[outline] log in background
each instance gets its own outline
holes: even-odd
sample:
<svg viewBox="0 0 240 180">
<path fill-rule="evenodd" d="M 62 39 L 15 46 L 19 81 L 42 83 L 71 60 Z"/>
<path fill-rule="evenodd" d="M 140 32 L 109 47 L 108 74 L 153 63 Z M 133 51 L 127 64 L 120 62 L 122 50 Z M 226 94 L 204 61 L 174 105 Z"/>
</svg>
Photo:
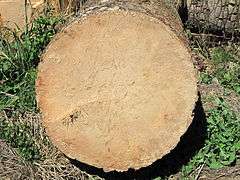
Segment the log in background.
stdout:
<svg viewBox="0 0 240 180">
<path fill-rule="evenodd" d="M 173 7 L 178 10 L 184 23 L 191 29 L 196 32 L 208 32 L 220 34 L 224 34 L 225 33 L 233 35 L 237 34 L 238 36 L 240 33 L 240 0 L 164 0 L 168 5 Z M 63 11 L 70 11 L 80 12 L 81 9 L 84 9 L 84 4 L 88 4 L 92 0 L 31 0 L 35 10 L 37 9 L 37 6 L 40 7 L 42 3 L 47 2 L 53 5 L 57 9 Z M 19 20 L 19 17 L 23 17 L 24 12 L 24 8 L 20 9 L 16 5 L 16 13 L 21 14 L 20 16 L 14 18 L 15 17 L 11 14 L 8 16 L 14 20 L 19 21 L 21 27 L 24 21 L 25 20 Z M 151 3 L 151 1 L 147 0 L 139 0 L 139 3 Z M 108 0 L 99 0 L 94 2 L 105 2 Z M 2 16 L 2 19 L 6 19 L 9 17 Z M 11 9 L 7 10 L 3 9 L 10 13 Z M 17 0 L 15 1 L 18 3 L 21 1 Z M 1 0 L 0 2 L 0 11 L 1 9 Z M 13 1 L 9 1 L 9 3 L 13 3 Z M 6 1 L 3 2 L 6 4 Z"/>
<path fill-rule="evenodd" d="M 239 34 L 240 32 L 240 0 L 188 0 L 187 4 L 183 4 L 183 9 L 187 10 L 188 17 L 187 20 L 187 24 L 192 28 L 199 29 L 202 31 L 210 32 L 223 33 L 228 33 L 232 34 L 236 33 Z"/>
<path fill-rule="evenodd" d="M 240 0 L 165 0 L 166 4 L 175 8 L 180 14 L 183 21 L 187 26 L 195 31 L 202 32 L 220 33 L 225 34 L 223 33 L 232 34 L 240 34 Z M 67 8 L 70 3 L 72 8 L 75 10 L 79 10 L 86 3 L 92 2 L 92 0 L 61 0 L 61 9 Z M 140 3 L 150 3 L 150 0 L 139 0 Z M 100 2 L 107 2 L 98 0 L 93 3 Z"/>
</svg>

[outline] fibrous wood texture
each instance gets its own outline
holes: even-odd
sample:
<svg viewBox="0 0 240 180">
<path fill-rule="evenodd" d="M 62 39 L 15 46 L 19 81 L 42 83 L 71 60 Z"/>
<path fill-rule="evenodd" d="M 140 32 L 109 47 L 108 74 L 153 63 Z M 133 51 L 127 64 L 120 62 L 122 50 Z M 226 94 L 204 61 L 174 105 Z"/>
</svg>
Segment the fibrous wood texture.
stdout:
<svg viewBox="0 0 240 180">
<path fill-rule="evenodd" d="M 137 169 L 148 165 L 161 158 L 174 148 L 192 121 L 193 111 L 197 97 L 196 79 L 191 57 L 181 25 L 180 20 L 173 8 L 162 1 L 141 2 L 131 1 L 107 1 L 103 2 L 89 1 L 80 17 L 57 35 L 44 54 L 40 63 L 36 88 L 38 104 L 43 115 L 43 121 L 49 136 L 55 145 L 69 157 L 96 167 L 102 168 L 106 171 L 124 171 L 130 168 Z"/>
</svg>

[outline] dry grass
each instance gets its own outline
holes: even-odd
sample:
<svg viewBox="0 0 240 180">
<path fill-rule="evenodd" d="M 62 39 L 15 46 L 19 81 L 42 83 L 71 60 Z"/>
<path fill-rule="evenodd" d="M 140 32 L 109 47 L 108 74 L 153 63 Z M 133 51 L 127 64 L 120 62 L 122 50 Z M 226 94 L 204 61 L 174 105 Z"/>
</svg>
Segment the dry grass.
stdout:
<svg viewBox="0 0 240 180">
<path fill-rule="evenodd" d="M 240 178 L 240 166 L 238 165 L 237 165 L 233 167 L 228 167 L 217 170 L 211 170 L 206 168 L 202 170 L 202 174 L 199 178 L 198 180 L 229 180 L 239 180 Z"/>
<path fill-rule="evenodd" d="M 0 179 L 25 179 L 32 176 L 33 173 L 31 168 L 28 164 L 21 160 L 21 159 L 18 155 L 15 150 L 11 148 L 11 147 L 1 140 L 0 141 L 0 153 L 1 151 L 0 158 Z"/>
<path fill-rule="evenodd" d="M 43 179 L 52 180 L 59 179 L 57 180 L 74 179 L 102 179 L 98 177 L 90 175 L 82 171 L 70 163 L 68 159 L 59 151 L 53 146 L 46 135 L 44 130 L 41 124 L 40 119 L 41 119 L 39 114 L 31 113 L 26 113 L 22 116 L 20 116 L 16 119 L 6 119 L 9 121 L 17 121 L 20 123 L 27 123 L 27 125 L 31 127 L 32 137 L 37 145 L 40 149 L 41 159 L 37 161 L 32 162 L 28 162 L 23 159 L 18 155 L 17 151 L 4 142 L 0 140 L 0 152 L 1 150 L 0 159 L 0 179 Z M 7 118 L 3 113 L 1 116 L 5 116 Z"/>
<path fill-rule="evenodd" d="M 19 115 L 18 118 L 12 119 L 7 118 L 6 114 L 4 113 L 0 115 L 0 116 L 5 118 L 9 121 L 16 121 L 20 123 L 26 123 L 31 129 L 32 134 L 32 138 L 40 149 L 40 151 L 42 158 L 38 161 L 30 162 L 26 161 L 19 155 L 17 151 L 0 139 L 0 179 L 23 180 L 33 179 L 54 180 L 76 179 L 87 180 L 91 179 L 98 180 L 102 179 L 100 177 L 88 174 L 71 164 L 67 158 L 56 148 L 52 144 L 46 135 L 43 127 L 41 123 L 41 116 L 36 113 L 26 113 L 23 115 Z M 204 167 L 200 172 L 199 179 L 207 179 L 211 180 L 220 179 L 236 179 L 240 177 L 240 169 L 239 165 L 234 167 L 226 168 L 218 170 L 210 170 Z M 169 179 L 179 179 L 181 175 L 177 174 L 170 177 Z"/>
<path fill-rule="evenodd" d="M 25 113 L 14 118 L 10 118 L 4 113 L 0 114 L 0 118 L 2 117 L 8 121 L 16 121 L 20 123 L 26 124 L 30 127 L 31 131 L 31 136 L 37 146 L 39 147 L 41 156 L 40 160 L 35 161 L 31 162 L 24 160 L 19 154 L 17 150 L 13 148 L 2 140 L 0 140 L 0 179 L 40 179 L 53 180 L 74 179 L 102 179 L 102 178 L 88 174 L 74 166 L 65 156 L 52 145 L 50 141 L 46 135 L 41 123 L 41 116 L 37 113 Z M 210 170 L 205 167 L 202 170 L 200 165 L 196 170 L 196 173 L 200 172 L 199 179 L 240 179 L 240 168 L 238 164 L 234 167 L 229 167 L 218 170 Z M 239 97 L 235 94 L 231 94 L 227 96 L 224 95 L 224 89 L 217 83 L 213 83 L 209 85 L 204 84 L 200 85 L 200 90 L 202 95 L 207 96 L 213 94 L 224 98 L 229 104 L 235 112 L 239 112 Z M 72 6 L 66 6 L 66 15 L 71 10 Z M 236 53 L 240 58 L 240 51 L 239 46 L 236 48 Z M 180 178 L 180 176 L 176 175 L 171 178 L 176 179 Z M 204 50 L 201 50 L 201 53 L 204 54 Z M 2 85 L 0 79 L 0 86 Z M 210 40 L 205 42 L 211 42 Z M 200 53 L 198 54 L 200 57 Z M 69 0 L 74 1 L 76 0 Z"/>
</svg>

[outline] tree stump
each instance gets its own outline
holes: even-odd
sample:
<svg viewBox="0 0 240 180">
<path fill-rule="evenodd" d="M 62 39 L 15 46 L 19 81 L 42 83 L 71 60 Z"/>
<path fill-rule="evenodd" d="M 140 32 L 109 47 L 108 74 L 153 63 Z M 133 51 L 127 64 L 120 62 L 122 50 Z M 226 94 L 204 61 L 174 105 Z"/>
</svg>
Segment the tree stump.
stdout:
<svg viewBox="0 0 240 180">
<path fill-rule="evenodd" d="M 115 170 L 124 172 L 130 168 L 137 169 L 148 166 L 168 153 L 175 147 L 191 123 L 193 116 L 193 111 L 197 97 L 197 80 L 186 38 L 183 32 L 181 21 L 173 7 L 163 1 L 90 1 L 86 4 L 84 12 L 80 16 L 57 35 L 48 47 L 42 58 L 40 65 L 36 84 L 37 100 L 43 116 L 43 122 L 48 135 L 56 146 L 69 157 L 90 165 L 109 171 Z"/>
</svg>

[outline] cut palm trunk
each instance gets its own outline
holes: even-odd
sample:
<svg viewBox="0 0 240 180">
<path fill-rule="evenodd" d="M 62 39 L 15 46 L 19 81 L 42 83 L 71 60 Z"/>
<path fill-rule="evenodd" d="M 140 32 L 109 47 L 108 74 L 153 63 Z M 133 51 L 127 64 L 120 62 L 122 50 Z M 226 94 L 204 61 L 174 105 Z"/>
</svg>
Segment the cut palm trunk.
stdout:
<svg viewBox="0 0 240 180">
<path fill-rule="evenodd" d="M 56 146 L 69 157 L 90 165 L 109 171 L 115 170 L 124 171 L 130 168 L 137 169 L 147 166 L 169 153 L 178 143 L 181 137 L 187 130 L 193 119 L 193 111 L 197 97 L 197 80 L 186 38 L 184 35 L 182 25 L 177 13 L 173 7 L 163 1 L 88 1 L 79 17 L 55 37 L 44 53 L 40 64 L 36 86 L 37 100 L 43 116 L 43 122 L 48 135 Z"/>
<path fill-rule="evenodd" d="M 187 27 L 195 31 L 200 32 L 208 32 L 226 34 L 240 34 L 240 1 L 238 0 L 179 0 L 166 0 L 167 4 L 174 5 L 174 8 L 179 11 L 182 16 L 183 20 L 186 21 Z M 25 23 L 25 9 L 24 4 L 25 0 L 0 0 L 0 25 L 4 22 L 9 22 L 12 27 L 14 23 L 21 27 L 23 27 Z M 28 3 L 27 8 L 27 13 L 30 20 L 31 15 L 34 10 L 42 9 L 41 6 L 44 2 L 46 2 L 56 9 L 55 10 L 64 12 L 77 11 L 79 12 L 79 10 L 87 0 L 27 0 Z M 145 3 L 151 1 L 145 0 Z"/>
<path fill-rule="evenodd" d="M 240 0 L 167 0 L 166 3 L 173 5 L 175 9 L 179 11 L 182 18 L 184 22 L 186 22 L 188 28 L 190 28 L 194 31 L 201 32 L 209 32 L 219 34 L 219 33 L 224 34 L 240 34 Z M 87 0 L 54 0 L 56 1 L 60 1 L 59 5 L 61 5 L 61 10 L 67 9 L 65 8 L 75 10 L 80 8 L 80 6 Z M 146 3 L 149 0 L 145 0 Z"/>
<path fill-rule="evenodd" d="M 223 33 L 233 34 L 236 33 L 240 33 L 240 0 L 186 0 L 188 1 L 187 5 L 188 9 L 188 17 L 187 24 L 192 28 L 193 28 L 197 29 L 201 31 Z"/>
</svg>

